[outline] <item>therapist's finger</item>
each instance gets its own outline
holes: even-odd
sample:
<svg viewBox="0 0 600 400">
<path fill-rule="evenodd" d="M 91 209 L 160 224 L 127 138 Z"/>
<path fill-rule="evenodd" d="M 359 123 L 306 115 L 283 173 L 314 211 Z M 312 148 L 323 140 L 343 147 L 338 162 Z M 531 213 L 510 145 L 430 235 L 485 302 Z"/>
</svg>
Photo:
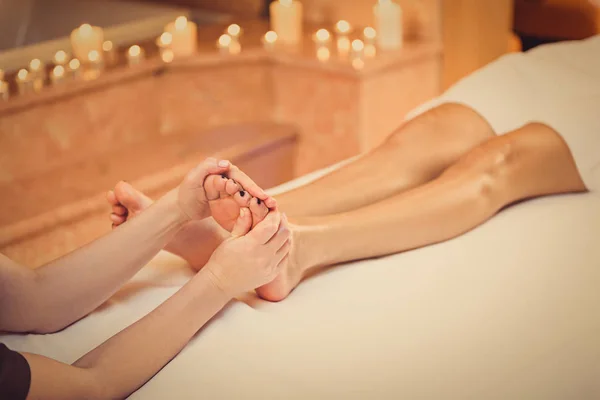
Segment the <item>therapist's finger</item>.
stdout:
<svg viewBox="0 0 600 400">
<path fill-rule="evenodd" d="M 266 244 L 278 231 L 280 225 L 281 219 L 281 214 L 276 210 L 268 213 L 264 220 L 263 220 L 254 227 L 251 232 L 246 235 L 257 242 L 261 244 Z"/>
</svg>

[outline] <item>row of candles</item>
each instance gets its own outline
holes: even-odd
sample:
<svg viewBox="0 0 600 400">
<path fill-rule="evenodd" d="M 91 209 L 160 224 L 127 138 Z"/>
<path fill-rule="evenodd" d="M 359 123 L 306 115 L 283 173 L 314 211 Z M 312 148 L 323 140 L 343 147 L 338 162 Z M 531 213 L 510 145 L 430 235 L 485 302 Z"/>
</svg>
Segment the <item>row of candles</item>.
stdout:
<svg viewBox="0 0 600 400">
<path fill-rule="evenodd" d="M 72 31 L 70 36 L 73 58 L 63 50 L 58 50 L 53 59 L 54 66 L 50 72 L 50 82 L 54 85 L 58 85 L 69 79 L 80 79 L 89 80 L 97 78 L 105 67 L 116 64 L 117 56 L 115 47 L 111 41 L 105 41 L 102 28 L 84 24 Z M 385 50 L 396 49 L 402 46 L 402 32 L 401 9 L 392 0 L 379 0 L 374 7 L 375 21 L 377 28 L 369 27 L 364 28 L 361 39 L 350 40 L 353 30 L 349 22 L 340 19 L 335 26 L 335 46 L 340 57 L 352 56 L 352 65 L 358 68 L 364 66 L 363 57 L 374 57 L 378 47 Z M 262 42 L 265 49 L 272 50 L 279 44 L 286 46 L 296 46 L 302 39 L 302 4 L 294 0 L 276 0 L 270 6 L 272 30 L 264 35 Z M 197 52 L 197 25 L 182 16 L 165 26 L 164 32 L 157 38 L 156 43 L 162 60 L 168 64 L 176 58 L 189 56 Z M 42 89 L 48 77 L 46 67 L 40 59 L 33 59 L 28 68 L 19 70 L 16 79 L 19 93 L 37 92 Z M 236 54 L 241 51 L 240 38 L 243 30 L 238 24 L 231 24 L 219 38 L 216 45 L 223 53 Z M 329 60 L 331 53 L 330 47 L 333 35 L 326 29 L 320 29 L 312 36 L 316 46 L 316 57 L 321 61 Z M 132 45 L 126 52 L 127 61 L 130 66 L 140 64 L 145 57 L 144 49 L 137 45 Z M 7 99 L 9 93 L 8 84 L 4 79 L 4 74 L 0 69 L 0 99 Z"/>
</svg>

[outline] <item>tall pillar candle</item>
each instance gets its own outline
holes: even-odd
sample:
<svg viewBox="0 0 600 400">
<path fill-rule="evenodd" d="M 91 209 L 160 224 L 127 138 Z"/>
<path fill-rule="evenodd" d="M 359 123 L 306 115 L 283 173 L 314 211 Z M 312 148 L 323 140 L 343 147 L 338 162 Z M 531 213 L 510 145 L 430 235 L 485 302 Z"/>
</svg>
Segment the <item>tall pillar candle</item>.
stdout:
<svg viewBox="0 0 600 400">
<path fill-rule="evenodd" d="M 393 50 L 401 48 L 403 43 L 402 10 L 400 6 L 391 0 L 379 0 L 377 4 L 374 7 L 375 28 L 377 33 L 377 44 L 380 49 L 385 50 Z"/>
<path fill-rule="evenodd" d="M 193 22 L 189 21 L 185 16 L 180 16 L 175 21 L 170 23 L 165 26 L 165 32 L 171 34 L 170 49 L 175 57 L 189 56 L 197 52 L 197 43 L 198 39 L 197 34 L 197 25 Z"/>
<path fill-rule="evenodd" d="M 303 21 L 303 9 L 302 5 L 299 1 L 289 0 L 280 0 L 276 1 L 273 1 L 270 6 L 270 17 L 271 29 L 277 33 L 279 42 L 288 45 L 296 45 L 300 43 L 302 39 Z"/>
<path fill-rule="evenodd" d="M 73 30 L 70 37 L 73 53 L 75 57 L 81 60 L 86 60 L 88 55 L 92 51 L 96 51 L 100 54 L 102 54 L 102 45 L 104 41 L 104 34 L 102 28 L 89 25 L 90 24 L 84 24 L 74 30 Z"/>
</svg>

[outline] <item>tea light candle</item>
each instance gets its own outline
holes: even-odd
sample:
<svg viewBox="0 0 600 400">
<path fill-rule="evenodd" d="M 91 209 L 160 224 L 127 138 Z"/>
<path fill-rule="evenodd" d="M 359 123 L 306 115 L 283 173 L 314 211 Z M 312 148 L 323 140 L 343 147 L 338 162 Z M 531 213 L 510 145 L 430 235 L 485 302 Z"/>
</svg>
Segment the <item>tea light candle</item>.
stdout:
<svg viewBox="0 0 600 400">
<path fill-rule="evenodd" d="M 374 45 L 376 41 L 376 38 L 377 34 L 375 29 L 371 27 L 365 27 L 363 31 L 363 35 L 364 41 L 366 45 Z"/>
<path fill-rule="evenodd" d="M 344 20 L 340 20 L 336 23 L 335 30 L 337 35 L 340 36 L 346 36 L 350 34 L 352 30 L 352 27 L 348 21 Z"/>
<path fill-rule="evenodd" d="M 348 52 L 350 51 L 351 45 L 350 40 L 348 36 L 352 30 L 350 23 L 344 20 L 341 20 L 336 23 L 335 30 L 337 37 L 337 46 L 338 54 L 343 57 L 347 56 Z"/>
<path fill-rule="evenodd" d="M 377 44 L 379 48 L 386 50 L 392 50 L 401 48 L 403 39 L 402 18 L 402 8 L 391 0 L 378 0 L 378 2 L 374 7 L 374 14 L 377 33 Z"/>
<path fill-rule="evenodd" d="M 278 36 L 276 32 L 272 31 L 268 31 L 264 36 L 262 40 L 264 48 L 268 50 L 272 50 L 274 48 L 276 41 L 277 43 Z"/>
<path fill-rule="evenodd" d="M 171 48 L 172 40 L 172 34 L 168 32 L 163 32 L 156 42 L 158 49 L 159 47 L 160 56 L 164 63 L 168 63 L 172 62 L 174 58 L 174 54 Z"/>
<path fill-rule="evenodd" d="M 302 36 L 303 6 L 299 1 L 289 0 L 279 0 L 277 1 L 273 1 L 270 5 L 270 16 L 271 29 L 277 33 L 279 39 L 283 44 L 290 45 L 297 45 L 301 40 Z"/>
<path fill-rule="evenodd" d="M 53 61 L 55 65 L 63 65 L 63 66 L 68 63 L 69 59 L 69 58 L 68 54 L 64 51 L 60 50 L 55 53 L 55 54 L 53 58 Z"/>
<path fill-rule="evenodd" d="M 53 68 L 53 69 L 50 75 L 51 81 L 53 85 L 57 85 L 65 81 L 66 71 L 63 65 L 58 65 Z"/>
<path fill-rule="evenodd" d="M 29 65 L 29 75 L 33 82 L 33 87 L 34 91 L 38 92 L 42 90 L 46 77 L 45 66 L 40 59 L 32 59 Z"/>
<path fill-rule="evenodd" d="M 101 52 L 104 39 L 104 35 L 103 31 L 100 27 L 92 26 L 88 24 L 84 24 L 72 31 L 70 38 L 74 56 L 77 58 L 85 60 L 85 59 L 90 51 L 94 50 Z"/>
<path fill-rule="evenodd" d="M 100 74 L 103 68 L 103 64 L 102 59 L 99 52 L 95 50 L 93 50 L 88 53 L 87 60 L 87 67 L 84 72 L 84 80 L 92 80 L 97 78 Z"/>
<path fill-rule="evenodd" d="M 80 62 L 78 59 L 75 58 L 71 60 L 70 61 L 68 65 L 68 71 L 69 75 L 75 79 L 79 78 L 81 73 Z"/>
<path fill-rule="evenodd" d="M 326 29 L 320 29 L 315 33 L 314 38 L 315 43 L 319 46 L 324 46 L 328 44 L 330 42 L 331 36 L 328 30 Z"/>
<path fill-rule="evenodd" d="M 116 50 L 112 41 L 104 41 L 102 45 L 103 57 L 103 58 L 107 65 L 113 65 L 117 63 L 117 54 Z"/>
<path fill-rule="evenodd" d="M 241 35 L 242 31 L 241 27 L 237 24 L 232 24 L 227 28 L 226 33 L 231 36 L 233 40 L 239 40 L 239 38 Z"/>
<path fill-rule="evenodd" d="M 362 57 L 365 46 L 363 41 L 358 39 L 352 41 L 352 55 L 355 57 Z"/>
<path fill-rule="evenodd" d="M 144 51 L 137 45 L 133 45 L 128 49 L 127 56 L 128 64 L 131 66 L 136 65 L 141 63 L 144 57 Z"/>
<path fill-rule="evenodd" d="M 325 46 L 320 46 L 317 48 L 316 55 L 317 59 L 322 62 L 325 62 L 329 60 L 331 55 L 331 52 L 329 48 Z"/>
<path fill-rule="evenodd" d="M 222 53 L 229 53 L 230 47 L 233 41 L 230 35 L 226 34 L 222 34 L 219 38 L 217 42 L 217 46 Z"/>
<path fill-rule="evenodd" d="M 173 22 L 166 25 L 164 31 L 167 33 L 171 34 L 171 42 L 170 47 L 175 57 L 183 57 L 193 55 L 197 50 L 197 25 L 193 22 L 189 21 L 185 16 L 180 16 Z"/>
<path fill-rule="evenodd" d="M 33 89 L 33 81 L 30 76 L 28 71 L 26 69 L 22 69 L 18 71 L 16 79 L 17 84 L 18 88 L 19 94 L 24 94 L 32 91 Z"/>
</svg>

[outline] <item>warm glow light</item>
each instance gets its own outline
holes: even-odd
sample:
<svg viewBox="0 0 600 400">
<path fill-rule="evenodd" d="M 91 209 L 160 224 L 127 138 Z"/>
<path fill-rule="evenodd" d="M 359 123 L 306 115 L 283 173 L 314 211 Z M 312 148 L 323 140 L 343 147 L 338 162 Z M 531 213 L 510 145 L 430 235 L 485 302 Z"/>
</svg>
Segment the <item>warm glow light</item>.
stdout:
<svg viewBox="0 0 600 400">
<path fill-rule="evenodd" d="M 63 66 L 59 65 L 57 66 L 55 66 L 52 73 L 54 77 L 59 78 L 64 76 L 65 74 L 65 70 Z"/>
<path fill-rule="evenodd" d="M 32 59 L 29 65 L 31 71 L 39 71 L 42 65 L 40 60 L 38 59 Z"/>
<path fill-rule="evenodd" d="M 293 1 L 291 0 L 279 0 L 280 4 L 284 6 L 289 7 L 291 6 Z"/>
<path fill-rule="evenodd" d="M 228 34 L 224 34 L 222 35 L 221 35 L 218 41 L 218 43 L 220 47 L 228 47 L 231 45 L 232 39 Z"/>
<path fill-rule="evenodd" d="M 230 36 L 235 37 L 239 36 L 241 32 L 241 27 L 237 24 L 232 24 L 227 28 L 227 32 Z"/>
<path fill-rule="evenodd" d="M 350 32 L 351 28 L 351 26 L 349 22 L 344 20 L 341 20 L 337 22 L 336 27 L 337 32 L 341 33 L 342 34 L 346 34 Z"/>
<path fill-rule="evenodd" d="M 391 2 L 391 0 L 380 0 L 378 1 L 380 5 L 384 5 L 392 3 Z"/>
<path fill-rule="evenodd" d="M 72 70 L 77 70 L 80 66 L 80 61 L 77 59 L 72 59 L 69 63 L 69 68 Z"/>
<path fill-rule="evenodd" d="M 171 45 L 173 38 L 171 33 L 169 32 L 165 32 L 163 33 L 162 33 L 159 39 L 159 46 L 163 47 Z"/>
<path fill-rule="evenodd" d="M 136 45 L 134 45 L 129 48 L 128 53 L 130 57 L 136 57 L 140 55 L 141 54 L 141 50 L 140 46 Z"/>
<path fill-rule="evenodd" d="M 161 60 L 162 58 L 163 62 L 168 63 L 172 62 L 174 59 L 174 54 L 172 50 L 170 49 L 165 49 L 161 51 Z"/>
<path fill-rule="evenodd" d="M 93 34 L 93 29 L 91 25 L 86 23 L 84 24 L 82 24 L 79 28 L 79 32 L 81 36 L 91 36 L 92 32 Z"/>
<path fill-rule="evenodd" d="M 175 29 L 179 31 L 181 31 L 185 29 L 187 25 L 188 21 L 186 17 L 184 16 L 180 16 L 176 18 L 175 23 Z"/>
<path fill-rule="evenodd" d="M 264 38 L 265 42 L 271 44 L 276 42 L 278 38 L 278 36 L 276 32 L 272 31 L 268 31 L 265 35 Z"/>
<path fill-rule="evenodd" d="M 325 62 L 329 60 L 330 59 L 331 53 L 328 47 L 319 47 L 317 50 L 317 59 L 322 62 Z"/>
<path fill-rule="evenodd" d="M 21 69 L 20 71 L 19 69 L 17 76 L 19 80 L 23 81 L 27 79 L 28 75 L 28 71 L 25 69 Z"/>
<path fill-rule="evenodd" d="M 324 29 L 320 29 L 316 32 L 315 36 L 317 41 L 321 42 L 325 42 L 329 40 L 330 38 L 330 34 L 328 30 Z"/>
<path fill-rule="evenodd" d="M 100 57 L 100 55 L 98 51 L 96 50 L 91 50 L 88 54 L 88 60 L 91 62 L 95 62 L 99 61 Z"/>
<path fill-rule="evenodd" d="M 54 56 L 54 60 L 55 64 L 63 64 L 67 62 L 67 54 L 65 51 L 61 50 L 60 50 L 56 52 Z"/>
<path fill-rule="evenodd" d="M 363 33 L 365 38 L 370 40 L 375 39 L 376 35 L 376 32 L 374 28 L 370 27 L 366 27 Z"/>
<path fill-rule="evenodd" d="M 107 52 L 112 51 L 113 47 L 113 42 L 111 41 L 104 41 L 102 47 L 103 51 Z"/>
<path fill-rule="evenodd" d="M 361 40 L 357 39 L 352 42 L 352 47 L 353 51 L 358 52 L 364 50 L 364 42 Z"/>
</svg>

